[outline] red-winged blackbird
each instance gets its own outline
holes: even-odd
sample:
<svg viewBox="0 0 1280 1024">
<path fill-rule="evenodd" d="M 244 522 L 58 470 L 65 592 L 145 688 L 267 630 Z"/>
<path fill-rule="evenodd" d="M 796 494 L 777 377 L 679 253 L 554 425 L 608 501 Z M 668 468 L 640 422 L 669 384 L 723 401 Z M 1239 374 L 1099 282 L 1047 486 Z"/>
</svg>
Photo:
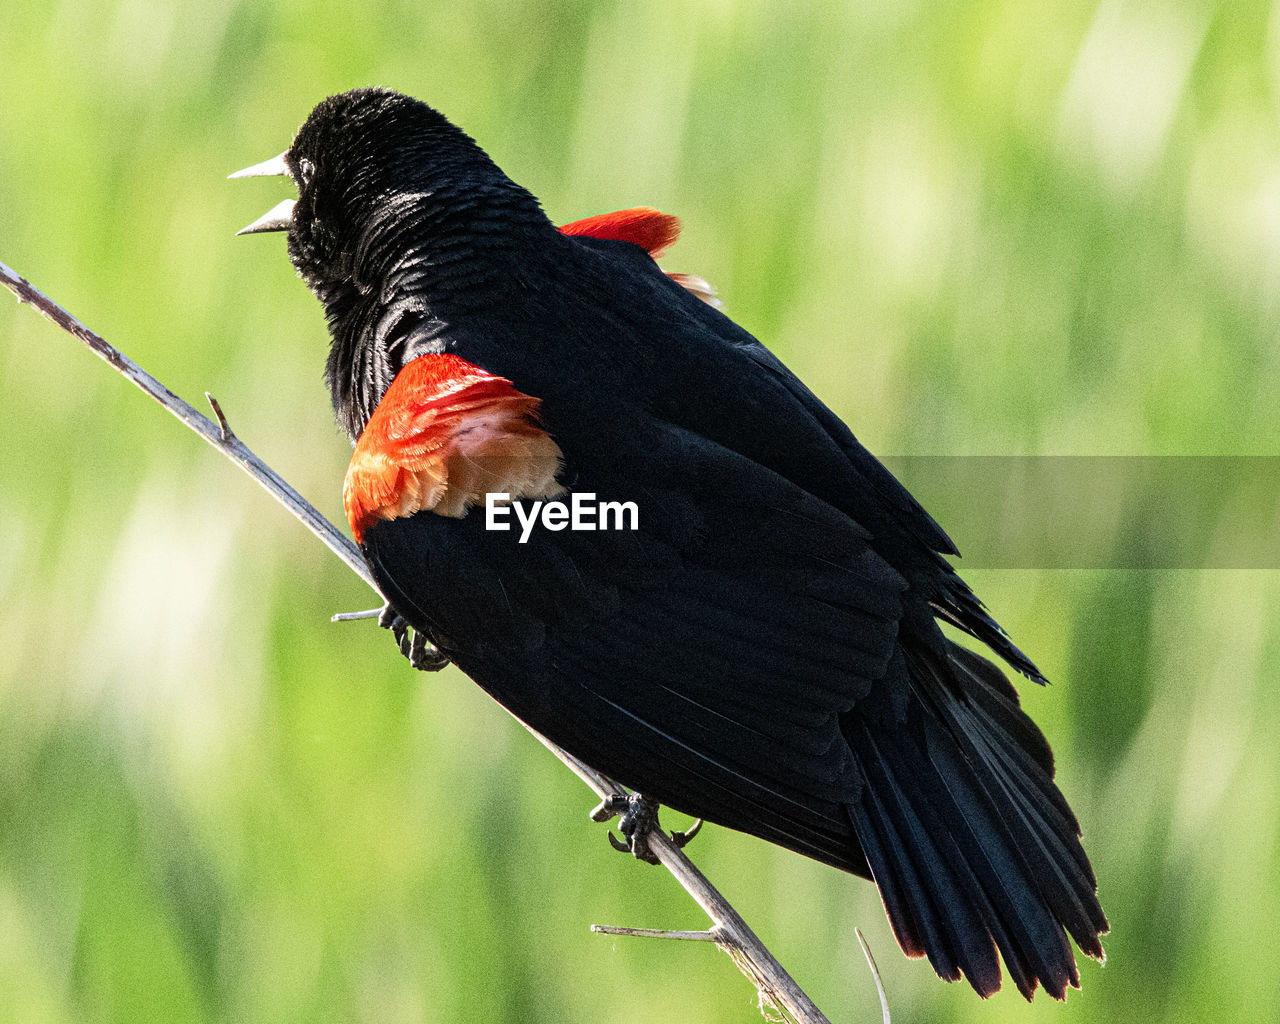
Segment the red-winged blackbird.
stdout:
<svg viewBox="0 0 1280 1024">
<path fill-rule="evenodd" d="M 287 230 L 290 260 L 323 304 L 332 338 L 326 373 L 337 417 L 356 444 L 343 495 L 352 530 L 392 610 L 522 720 L 586 762 L 654 800 L 875 880 L 901 948 L 986 996 L 1000 987 L 999 953 L 1025 997 L 1040 984 L 1056 998 L 1079 981 L 1068 933 L 1084 953 L 1100 959 L 1106 924 L 1074 815 L 1054 783 L 1051 750 L 1000 669 L 943 636 L 938 619 L 969 633 L 1034 682 L 1044 681 L 943 557 L 957 552 L 946 534 L 833 414 L 756 339 L 712 307 L 705 281 L 664 275 L 652 258 L 675 239 L 676 220 L 643 208 L 554 228 L 533 196 L 507 178 L 472 140 L 432 108 L 395 92 L 365 88 L 329 98 L 316 107 L 284 155 L 241 173 L 289 174 L 300 193 L 245 230 Z M 590 498 L 623 529 L 564 530 L 563 512 L 522 528 L 515 503 Z M 485 495 L 506 493 L 514 506 L 490 513 Z M 638 523 L 619 521 L 633 502 Z"/>
</svg>

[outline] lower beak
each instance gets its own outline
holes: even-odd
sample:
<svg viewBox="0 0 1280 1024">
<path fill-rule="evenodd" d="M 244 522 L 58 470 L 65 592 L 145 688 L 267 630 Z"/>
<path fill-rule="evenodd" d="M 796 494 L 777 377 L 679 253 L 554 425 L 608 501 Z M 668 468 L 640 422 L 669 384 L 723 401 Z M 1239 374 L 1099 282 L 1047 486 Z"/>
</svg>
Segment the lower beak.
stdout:
<svg viewBox="0 0 1280 1024">
<path fill-rule="evenodd" d="M 282 201 L 262 216 L 236 233 L 238 235 L 290 230 L 292 222 L 292 216 L 296 200 L 288 199 Z"/>
</svg>

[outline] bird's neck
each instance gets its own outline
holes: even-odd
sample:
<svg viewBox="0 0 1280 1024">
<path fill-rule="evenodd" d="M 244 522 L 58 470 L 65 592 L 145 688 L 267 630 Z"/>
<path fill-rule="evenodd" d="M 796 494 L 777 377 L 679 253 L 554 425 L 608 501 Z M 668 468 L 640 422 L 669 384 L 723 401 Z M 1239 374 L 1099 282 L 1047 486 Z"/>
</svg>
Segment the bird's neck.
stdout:
<svg viewBox="0 0 1280 1024">
<path fill-rule="evenodd" d="M 350 282 L 331 289 L 315 288 L 326 309 L 332 340 L 327 376 L 338 420 L 355 441 L 398 371 L 415 356 L 431 349 L 431 338 L 468 321 L 521 288 L 531 254 L 562 240 L 531 195 L 510 182 L 459 189 L 453 195 L 447 186 L 430 192 L 408 192 L 384 199 L 353 247 Z"/>
<path fill-rule="evenodd" d="M 490 185 L 435 189 L 429 192 L 406 192 L 380 200 L 377 213 L 370 218 L 354 250 L 353 278 L 361 291 L 378 290 L 384 303 L 406 295 L 433 306 L 452 306 L 469 301 L 490 303 L 493 298 L 474 286 L 479 282 L 497 279 L 519 272 L 521 256 L 542 241 L 555 238 L 554 228 L 531 195 L 508 180 Z"/>
</svg>

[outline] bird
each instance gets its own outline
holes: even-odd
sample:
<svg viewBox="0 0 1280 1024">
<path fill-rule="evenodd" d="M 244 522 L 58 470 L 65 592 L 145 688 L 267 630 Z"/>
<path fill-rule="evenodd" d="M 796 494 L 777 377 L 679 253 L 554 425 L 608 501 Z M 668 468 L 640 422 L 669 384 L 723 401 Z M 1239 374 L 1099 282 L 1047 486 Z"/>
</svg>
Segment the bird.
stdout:
<svg viewBox="0 0 1280 1024">
<path fill-rule="evenodd" d="M 556 227 L 531 193 L 507 177 L 472 138 L 428 104 L 386 88 L 362 88 L 327 97 L 314 108 L 284 153 L 231 176 L 286 175 L 298 191 L 241 233 L 286 232 L 289 260 L 322 305 L 331 340 L 324 374 L 337 420 L 355 445 L 342 491 L 350 529 L 388 605 L 384 619 L 424 669 L 454 663 L 521 721 L 643 798 L 624 830 L 635 842 L 661 805 L 765 840 L 874 882 L 901 950 L 989 997 L 1007 974 L 1028 1001 L 1039 987 L 1058 1000 L 1081 981 L 1072 946 L 1100 961 L 1108 926 L 1076 816 L 1054 781 L 1054 754 L 1001 667 L 942 631 L 952 626 L 1034 684 L 1046 681 L 953 568 L 953 541 L 841 420 L 764 345 L 722 312 L 706 280 L 663 272 L 656 261 L 679 235 L 678 219 L 643 206 Z"/>
</svg>

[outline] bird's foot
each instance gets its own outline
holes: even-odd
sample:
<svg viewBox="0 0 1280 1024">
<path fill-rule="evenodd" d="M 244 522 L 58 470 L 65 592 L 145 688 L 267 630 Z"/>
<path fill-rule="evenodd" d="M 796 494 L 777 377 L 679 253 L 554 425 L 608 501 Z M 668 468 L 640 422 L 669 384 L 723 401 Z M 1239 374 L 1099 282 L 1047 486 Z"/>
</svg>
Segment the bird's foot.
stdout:
<svg viewBox="0 0 1280 1024">
<path fill-rule="evenodd" d="M 608 834 L 610 844 L 621 852 L 628 852 L 645 863 L 658 864 L 659 860 L 649 846 L 648 837 L 651 832 L 660 828 L 658 813 L 660 805 L 639 793 L 634 793 L 626 797 L 616 797 L 609 801 L 612 810 L 620 814 L 619 830 L 625 838 L 620 840 L 611 830 Z"/>
<path fill-rule="evenodd" d="M 607 834 L 611 845 L 621 852 L 626 852 L 647 863 L 655 864 L 660 862 L 648 844 L 648 836 L 654 832 L 660 830 L 658 815 L 660 803 L 639 793 L 627 795 L 618 795 L 605 799 L 591 814 L 592 820 L 604 822 L 616 815 L 622 816 L 618 827 L 624 838 L 620 839 L 611 831 Z M 678 848 L 682 848 L 695 836 L 702 826 L 702 819 L 697 819 L 688 830 L 671 832 L 671 840 Z"/>
<path fill-rule="evenodd" d="M 396 612 L 388 601 L 379 615 L 378 622 L 380 627 L 390 630 L 401 652 L 414 668 L 426 672 L 440 671 L 451 663 L 449 657 L 427 641 L 425 634 L 412 628 L 407 621 Z"/>
</svg>

